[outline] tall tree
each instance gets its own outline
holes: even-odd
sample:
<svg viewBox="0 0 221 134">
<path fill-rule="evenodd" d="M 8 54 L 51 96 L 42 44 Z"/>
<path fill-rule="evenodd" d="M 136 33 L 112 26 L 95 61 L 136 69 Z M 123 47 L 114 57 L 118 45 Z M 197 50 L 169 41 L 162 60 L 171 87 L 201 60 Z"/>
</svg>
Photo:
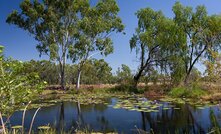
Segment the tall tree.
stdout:
<svg viewBox="0 0 221 134">
<path fill-rule="evenodd" d="M 127 84 L 131 82 L 132 78 L 133 78 L 131 69 L 126 65 L 124 64 L 122 64 L 120 69 L 119 67 L 118 70 L 117 69 L 116 73 L 118 80 L 118 82 L 122 83 L 126 83 Z"/>
<path fill-rule="evenodd" d="M 98 59 L 90 59 L 89 61 L 88 59 L 83 67 L 82 75 L 81 75 L 82 77 L 81 82 L 85 84 L 104 84 L 109 83 L 112 77 L 111 69 L 112 71 L 112 69 L 107 62 L 104 61 L 104 59 L 96 60 Z"/>
<path fill-rule="evenodd" d="M 31 61 L 24 62 L 24 68 L 23 73 L 26 74 L 37 73 L 39 75 L 40 79 L 46 81 L 48 84 L 53 85 L 53 84 L 55 85 L 59 84 L 59 77 L 58 77 L 59 75 L 58 66 L 54 63 L 46 60 L 38 61 L 31 60 Z M 67 77 L 68 73 L 71 73 L 66 71 L 66 77 Z M 66 65 L 66 69 L 68 68 Z M 66 82 L 67 82 L 67 78 L 66 78 Z"/>
<path fill-rule="evenodd" d="M 174 6 L 173 7 L 173 11 L 175 15 L 174 20 L 174 21 L 178 27 L 179 26 L 182 33 L 182 34 L 186 36 L 184 37 L 186 40 L 185 44 L 183 44 L 178 42 L 177 52 L 179 52 L 178 56 L 180 56 L 179 60 L 183 60 L 185 67 L 185 76 L 184 81 L 187 85 L 189 77 L 194 66 L 199 60 L 200 58 L 209 56 L 208 50 L 218 51 L 220 46 L 221 32 L 221 16 L 211 15 L 213 16 L 208 16 L 206 9 L 204 6 L 197 6 L 195 12 L 193 11 L 191 7 L 186 7 L 182 6 L 180 2 L 176 2 Z"/>
<path fill-rule="evenodd" d="M 81 19 L 86 11 L 87 13 L 88 1 L 82 0 L 45 0 L 41 1 L 35 0 L 34 1 L 28 0 L 24 0 L 20 5 L 21 11 L 13 11 L 8 17 L 6 21 L 10 24 L 14 24 L 23 29 L 29 32 L 38 41 L 37 48 L 40 53 L 40 55 L 44 54 L 49 55 L 50 59 L 55 61 L 59 63 L 60 71 L 60 85 L 63 90 L 65 86 L 65 66 L 68 55 L 68 50 L 70 46 L 74 44 L 77 37 L 79 37 L 78 26 Z"/>
<path fill-rule="evenodd" d="M 167 49 L 169 49 L 171 43 L 172 45 L 175 39 L 170 39 L 177 33 L 173 32 L 176 31 L 175 28 L 174 24 L 172 20 L 167 18 L 163 15 L 161 11 L 155 11 L 149 8 L 145 8 L 138 11 L 136 14 L 138 18 L 138 27 L 136 28 L 136 32 L 133 36 L 130 41 L 130 46 L 132 51 L 134 49 L 136 50 L 136 54 L 139 56 L 139 60 L 140 64 L 137 72 L 134 77 L 134 83 L 135 89 L 142 75 L 143 77 L 146 73 L 154 68 L 154 66 L 162 66 L 162 65 L 167 59 Z"/>
<path fill-rule="evenodd" d="M 115 0 L 101 0 L 95 5 L 97 6 L 88 6 L 84 16 L 83 17 L 80 24 L 80 35 L 76 44 L 76 45 L 71 47 L 70 51 L 73 62 L 78 62 L 78 73 L 76 87 L 78 90 L 80 85 L 80 80 L 82 69 L 86 61 L 96 54 L 100 54 L 106 56 L 111 53 L 113 52 L 113 44 L 111 39 L 110 36 L 113 32 L 120 32 L 124 29 L 124 25 L 123 25 L 121 20 L 118 16 L 119 8 Z"/>
</svg>

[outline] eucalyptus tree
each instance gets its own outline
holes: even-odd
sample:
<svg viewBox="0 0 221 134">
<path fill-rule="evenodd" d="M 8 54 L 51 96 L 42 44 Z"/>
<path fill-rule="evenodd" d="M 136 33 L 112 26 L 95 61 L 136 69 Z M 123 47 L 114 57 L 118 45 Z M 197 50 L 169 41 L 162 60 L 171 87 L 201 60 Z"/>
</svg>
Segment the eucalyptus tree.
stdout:
<svg viewBox="0 0 221 134">
<path fill-rule="evenodd" d="M 59 84 L 59 76 L 58 78 L 59 74 L 58 67 L 55 63 L 45 60 L 38 61 L 33 60 L 25 62 L 24 63 L 23 65 L 24 67 L 23 73 L 29 75 L 27 74 L 36 73 L 39 75 L 40 79 L 45 81 L 49 84 L 52 85 L 52 84 L 56 85 Z M 67 71 L 68 66 L 66 64 L 66 74 L 65 79 L 66 77 L 66 82 L 68 81 L 67 78 L 67 76 L 70 72 Z"/>
<path fill-rule="evenodd" d="M 80 21 L 83 21 L 82 17 L 88 12 L 88 1 L 82 0 L 45 0 L 41 1 L 35 0 L 34 1 L 28 0 L 24 0 L 20 5 L 21 10 L 14 11 L 9 15 L 7 19 L 7 23 L 16 25 L 21 28 L 29 32 L 38 42 L 36 49 L 40 52 L 40 55 L 45 54 L 49 56 L 51 60 L 58 62 L 59 66 L 60 78 L 60 84 L 62 89 L 66 88 L 65 87 L 65 66 L 68 55 L 68 50 L 71 45 L 75 44 L 75 41 L 79 36 L 78 28 Z"/>
<path fill-rule="evenodd" d="M 106 56 L 111 53 L 113 52 L 113 45 L 112 41 L 110 37 L 113 32 L 122 32 L 124 28 L 124 24 L 123 26 L 121 19 L 118 16 L 119 8 L 115 0 L 99 0 L 95 6 L 91 6 L 90 7 L 89 2 L 88 0 L 84 3 L 87 3 L 87 9 L 84 16 L 82 17 L 79 30 L 80 31 L 80 35 L 76 43 L 76 45 L 70 47 L 70 55 L 73 62 L 77 62 L 78 64 L 78 71 L 76 87 L 78 90 L 80 85 L 80 80 L 82 69 L 86 61 L 92 57 L 96 54 L 100 54 Z"/>
<path fill-rule="evenodd" d="M 186 40 L 184 44 L 179 42 L 178 41 L 176 45 L 173 46 L 178 46 L 177 49 L 178 54 L 177 54 L 180 58 L 178 59 L 183 61 L 185 70 L 185 76 L 184 81 L 187 85 L 188 79 L 194 66 L 199 60 L 199 59 L 204 57 L 208 58 L 211 57 L 209 51 L 214 51 L 218 52 L 220 50 L 221 36 L 221 16 L 215 15 L 208 16 L 208 14 L 205 7 L 203 6 L 197 6 L 195 11 L 190 7 L 186 6 L 188 7 L 183 6 L 178 2 L 177 1 L 173 7 L 173 11 L 175 15 L 174 20 L 175 24 L 180 28 L 180 34 L 184 35 L 182 38 Z"/>
<path fill-rule="evenodd" d="M 131 69 L 129 68 L 130 67 L 124 64 L 122 64 L 120 69 L 120 66 L 116 72 L 116 76 L 117 75 L 118 82 L 122 83 L 126 83 L 126 84 L 130 83 L 133 77 Z"/>
<path fill-rule="evenodd" d="M 112 69 L 107 62 L 104 61 L 104 59 L 96 60 L 98 59 L 90 59 L 85 62 L 85 64 L 82 69 L 85 71 L 82 71 L 82 75 L 81 75 L 82 77 L 81 82 L 84 84 L 103 84 L 110 83 L 112 76 L 111 69 L 112 71 Z"/>
<path fill-rule="evenodd" d="M 172 38 L 176 33 L 176 28 L 172 20 L 164 16 L 161 11 L 155 11 L 149 8 L 139 10 L 136 14 L 138 19 L 138 26 L 135 33 L 132 38 L 131 37 L 130 44 L 131 50 L 135 49 L 136 51 L 137 56 L 139 56 L 139 60 L 140 64 L 137 72 L 134 77 L 134 83 L 135 89 L 142 75 L 143 77 L 149 71 L 153 70 L 155 66 L 158 66 L 163 67 L 163 64 L 165 64 L 167 60 L 169 52 L 168 50 L 170 49 L 170 45 L 173 44 L 177 37 L 176 38 Z"/>
<path fill-rule="evenodd" d="M 94 71 L 96 74 L 97 81 L 94 81 L 95 84 L 109 84 L 111 80 L 112 75 L 111 70 L 112 72 L 112 69 L 107 62 L 106 63 L 104 59 L 99 59 L 101 60 L 95 60 L 93 61 Z"/>
</svg>

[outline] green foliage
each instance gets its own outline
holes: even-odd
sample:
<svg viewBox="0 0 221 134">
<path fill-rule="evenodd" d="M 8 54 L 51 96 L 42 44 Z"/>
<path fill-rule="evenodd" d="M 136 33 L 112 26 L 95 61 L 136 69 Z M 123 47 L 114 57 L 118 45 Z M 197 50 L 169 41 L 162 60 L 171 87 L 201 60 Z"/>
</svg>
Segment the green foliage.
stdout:
<svg viewBox="0 0 221 134">
<path fill-rule="evenodd" d="M 49 55 L 50 59 L 59 62 L 60 82 L 63 89 L 65 85 L 65 66 L 67 58 L 69 58 L 74 62 L 79 61 L 80 66 L 79 71 L 81 70 L 83 65 L 86 60 L 90 58 L 92 52 L 96 51 L 100 53 L 105 56 L 113 52 L 113 46 L 112 41 L 109 35 L 114 32 L 121 32 L 124 28 L 120 18 L 118 16 L 119 9 L 117 4 L 115 0 L 105 0 L 98 1 L 95 6 L 91 6 L 89 0 L 58 0 L 54 1 L 50 0 L 44 1 L 35 1 L 25 0 L 20 4 L 21 12 L 17 11 L 13 11 L 8 17 L 6 21 L 10 24 L 14 24 L 32 34 L 38 42 L 37 48 L 40 54 L 45 54 Z M 80 74 L 79 77 L 80 80 Z"/>
<path fill-rule="evenodd" d="M 218 82 L 216 83 L 220 82 L 221 78 L 220 76 L 221 74 L 221 64 L 220 60 L 221 56 L 218 52 L 210 51 L 210 53 L 211 57 L 210 55 L 211 60 L 209 62 L 208 60 L 204 61 L 204 65 L 206 66 L 205 75 L 204 79 L 208 82 L 216 82 L 214 83 Z"/>
<path fill-rule="evenodd" d="M 81 80 L 82 84 L 107 84 L 114 83 L 115 81 L 111 71 L 112 71 L 112 69 L 109 64 L 102 59 L 99 60 L 95 59 L 91 59 L 86 62 L 83 69 L 82 74 L 82 78 Z M 47 82 L 47 83 L 51 85 L 55 85 L 59 84 L 59 66 L 52 62 L 44 60 L 40 61 L 36 61 L 32 60 L 31 61 L 27 61 L 23 63 L 24 68 L 20 71 L 25 75 L 38 74 L 40 79 Z M 67 64 L 65 68 L 65 75 L 66 83 L 69 84 L 75 84 L 77 80 L 76 76 L 77 76 L 78 69 L 78 65 L 74 64 L 73 65 Z"/>
<path fill-rule="evenodd" d="M 170 90 L 169 95 L 171 95 L 173 97 L 179 97 L 177 98 L 182 97 L 197 98 L 198 98 L 206 94 L 206 91 L 203 90 L 197 86 L 193 85 L 192 87 L 178 87 L 171 89 L 171 92 Z"/>
<path fill-rule="evenodd" d="M 81 82 L 85 84 L 104 84 L 111 83 L 112 75 L 111 71 L 112 69 L 107 62 L 106 62 L 102 59 L 98 60 L 94 59 L 90 60 L 88 60 L 85 64 L 83 68 L 82 75 L 82 77 Z M 76 72 L 75 72 L 76 74 L 78 73 Z"/>
<path fill-rule="evenodd" d="M 197 6 L 195 10 L 192 9 L 192 7 L 184 6 L 179 2 L 176 2 L 174 6 L 173 7 L 173 11 L 175 15 L 174 19 L 174 23 L 179 27 L 178 32 L 181 37 L 175 45 L 173 45 L 173 49 L 176 50 L 171 53 L 171 55 L 175 55 L 177 56 L 177 60 L 179 60 L 183 62 L 182 64 L 176 64 L 177 62 L 175 61 L 174 65 L 182 66 L 179 68 L 185 68 L 185 83 L 188 83 L 189 79 L 189 77 L 193 69 L 195 64 L 199 61 L 200 58 L 204 58 L 209 59 L 210 55 L 211 55 L 210 51 L 212 50 L 218 52 L 220 48 L 219 44 L 220 44 L 221 40 L 220 35 L 221 31 L 220 27 L 221 17 L 219 16 L 213 15 L 209 16 L 206 10 L 205 6 Z"/>
<path fill-rule="evenodd" d="M 145 8 L 138 11 L 136 14 L 138 18 L 138 26 L 135 33 L 130 41 L 130 46 L 132 50 L 135 49 L 140 61 L 140 65 L 136 74 L 134 78 L 135 78 L 136 83 L 139 81 L 140 77 L 151 74 L 149 72 L 157 68 L 164 72 L 165 74 L 169 72 L 171 76 L 173 84 L 178 85 L 183 82 L 185 82 L 185 84 L 189 84 L 197 79 L 198 73 L 194 70 L 194 66 L 199 60 L 201 58 L 210 59 L 208 60 L 214 59 L 211 52 L 219 52 L 220 48 L 221 38 L 221 15 L 214 15 L 208 16 L 205 6 L 197 6 L 195 10 L 192 9 L 192 7 L 184 6 L 179 2 L 176 2 L 172 9 L 175 15 L 173 19 L 167 18 L 163 15 L 161 11 L 155 11 L 149 8 Z"/>
<path fill-rule="evenodd" d="M 131 70 L 127 65 L 123 64 L 122 64 L 120 69 L 119 67 L 116 73 L 116 75 L 117 81 L 118 83 L 131 84 L 133 76 Z"/>
<path fill-rule="evenodd" d="M 52 62 L 44 60 L 40 61 L 36 61 L 32 60 L 30 61 L 28 61 L 23 63 L 24 67 L 23 72 L 27 75 L 34 73 L 37 73 L 39 76 L 41 80 L 45 81 L 49 84 L 59 84 L 59 66 L 57 66 Z M 67 76 L 69 74 L 66 74 L 66 78 Z M 68 68 L 67 66 L 66 69 Z"/>
<path fill-rule="evenodd" d="M 137 93 L 135 94 L 139 93 L 143 93 L 144 91 L 144 90 L 136 88 L 132 85 L 130 84 L 120 84 L 116 86 L 109 91 L 116 92 L 120 92 L 133 93 Z"/>
<path fill-rule="evenodd" d="M 170 95 L 174 97 L 182 97 L 186 95 L 186 88 L 182 87 L 176 87 L 178 88 L 174 88 L 169 92 L 169 96 Z"/>
<path fill-rule="evenodd" d="M 184 81 L 186 71 L 185 73 L 185 70 L 184 63 L 181 59 L 180 61 L 179 58 L 174 56 L 175 57 L 171 57 L 169 61 L 170 66 L 171 74 L 170 74 L 172 79 L 172 83 L 175 85 L 179 85 L 180 83 Z"/>
<path fill-rule="evenodd" d="M 75 45 L 70 47 L 69 52 L 70 52 L 70 56 L 73 61 L 78 60 L 80 64 L 83 60 L 87 60 L 92 54 L 93 56 L 93 52 L 97 52 L 105 56 L 113 52 L 113 44 L 111 39 L 109 35 L 114 32 L 120 32 L 124 29 L 124 25 L 123 25 L 121 20 L 118 16 L 119 8 L 115 0 L 104 0 L 106 1 L 101 0 L 94 6 L 89 6 L 89 2 L 89 1 L 84 2 L 88 6 L 84 8 L 86 9 L 82 18 L 79 22 L 79 28 L 78 28 L 80 33 Z"/>
<path fill-rule="evenodd" d="M 22 62 L 4 58 L 5 57 L 1 56 L 0 63 L 0 71 L 1 69 L 0 76 L 0 96 L 1 102 L 0 111 L 4 114 L 9 114 L 14 111 L 17 107 L 22 106 L 22 103 L 28 102 L 29 101 L 39 94 L 42 88 L 44 87 L 45 83 L 41 82 L 40 78 L 39 77 L 36 73 L 32 73 L 28 75 L 26 74 L 24 75 L 22 71 L 24 70 L 24 67 Z"/>
<path fill-rule="evenodd" d="M 70 0 L 62 1 L 64 0 L 51 1 L 53 0 L 37 1 L 24 0 L 20 5 L 21 11 L 13 11 L 8 17 L 6 21 L 7 23 L 16 25 L 20 28 L 25 30 L 32 34 L 38 42 L 36 49 L 37 48 L 40 53 L 40 55 L 44 54 L 49 55 L 50 59 L 59 62 L 60 83 L 63 89 L 65 85 L 65 69 L 66 59 L 68 56 L 68 50 L 71 45 L 75 44 L 75 40 L 79 35 L 78 29 L 77 29 L 79 21 L 86 10 L 87 4 L 88 1 L 76 0 L 74 1 Z"/>
<path fill-rule="evenodd" d="M 168 55 L 171 50 L 170 51 L 171 45 L 172 45 L 177 41 L 179 36 L 175 36 L 177 35 L 176 26 L 173 21 L 173 20 L 164 16 L 161 11 L 153 11 L 155 10 L 149 8 L 145 8 L 138 11 L 136 14 L 138 18 L 138 26 L 135 33 L 131 39 L 130 42 L 130 46 L 131 50 L 135 49 L 136 51 L 137 56 L 139 56 L 140 65 L 136 74 L 134 78 L 136 84 L 142 76 L 146 75 L 151 72 L 157 67 L 158 67 L 162 70 L 163 70 L 168 67 L 166 65 L 168 59 Z"/>
</svg>

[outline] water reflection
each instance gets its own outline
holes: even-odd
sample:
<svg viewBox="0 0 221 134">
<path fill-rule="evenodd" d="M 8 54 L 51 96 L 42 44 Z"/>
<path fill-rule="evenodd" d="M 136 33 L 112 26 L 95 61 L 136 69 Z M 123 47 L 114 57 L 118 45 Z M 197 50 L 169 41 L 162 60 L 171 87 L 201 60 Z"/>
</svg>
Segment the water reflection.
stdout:
<svg viewBox="0 0 221 134">
<path fill-rule="evenodd" d="M 196 109 L 196 108 L 186 104 L 182 105 L 175 105 L 175 107 L 181 108 L 177 110 L 173 109 L 164 110 L 163 107 L 159 107 L 159 112 L 153 112 L 149 113 L 143 112 L 130 111 L 123 109 L 114 109 L 110 106 L 105 105 L 101 104 L 81 105 L 80 103 L 68 102 L 64 102 L 53 106 L 42 108 L 37 115 L 34 124 L 33 128 L 37 131 L 37 127 L 40 126 L 49 124 L 58 130 L 72 131 L 77 128 L 86 128 L 90 130 L 104 132 L 109 132 L 130 133 L 134 133 L 136 129 L 141 129 L 146 131 L 150 131 L 151 129 L 156 133 L 168 133 L 166 132 L 175 133 L 175 132 L 182 133 L 188 132 L 189 133 L 205 133 L 209 131 L 213 127 L 214 123 L 211 122 L 210 115 L 210 111 L 213 111 L 214 116 L 217 122 L 217 124 L 221 125 L 221 119 L 220 121 L 221 113 L 218 107 L 213 107 L 202 109 Z M 22 118 L 22 112 L 17 112 L 13 114 L 10 120 L 12 125 L 20 125 Z M 28 130 L 32 117 L 35 111 L 35 109 L 27 111 L 25 122 L 25 126 L 26 130 Z M 116 102 L 115 98 L 109 100 L 110 105 Z M 163 104 L 167 107 L 173 104 L 168 103 Z"/>
</svg>

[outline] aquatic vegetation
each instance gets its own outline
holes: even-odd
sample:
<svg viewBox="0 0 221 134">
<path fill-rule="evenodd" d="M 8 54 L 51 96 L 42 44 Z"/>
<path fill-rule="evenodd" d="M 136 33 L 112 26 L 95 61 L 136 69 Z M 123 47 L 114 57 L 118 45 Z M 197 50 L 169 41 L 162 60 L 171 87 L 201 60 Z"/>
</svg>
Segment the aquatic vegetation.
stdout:
<svg viewBox="0 0 221 134">
<path fill-rule="evenodd" d="M 145 98 L 135 98 L 131 97 L 126 100 L 120 99 L 118 99 L 116 103 L 113 107 L 115 109 L 121 109 L 119 108 L 126 109 L 131 111 L 148 112 L 159 112 L 160 107 L 162 107 L 162 104 L 160 102 L 148 100 Z"/>
<path fill-rule="evenodd" d="M 174 102 L 173 103 L 181 104 L 185 104 L 187 101 L 181 98 L 177 98 L 165 97 L 166 98 L 161 98 L 160 101 L 167 102 L 172 102 L 170 103 Z"/>
<path fill-rule="evenodd" d="M 86 105 L 91 104 L 103 104 L 108 105 L 108 103 L 106 101 L 107 99 L 112 98 L 117 98 L 125 100 L 129 99 L 133 99 L 133 97 L 140 97 L 143 95 L 137 94 L 130 94 L 123 92 L 110 92 L 110 90 L 108 89 L 100 89 L 98 90 L 94 89 L 93 92 L 89 92 L 89 91 L 85 89 L 84 91 L 83 89 L 77 92 L 70 92 L 72 91 L 61 93 L 55 94 L 52 92 L 45 91 L 47 92 L 47 94 L 43 93 L 44 95 L 38 101 L 36 104 L 37 105 L 41 104 L 41 106 L 49 106 L 58 103 L 67 101 L 74 102 L 78 102 L 78 103 Z"/>
<path fill-rule="evenodd" d="M 22 131 L 23 126 L 19 125 L 15 126 L 12 126 L 11 128 L 14 134 L 18 133 L 22 133 L 23 129 Z"/>
</svg>

